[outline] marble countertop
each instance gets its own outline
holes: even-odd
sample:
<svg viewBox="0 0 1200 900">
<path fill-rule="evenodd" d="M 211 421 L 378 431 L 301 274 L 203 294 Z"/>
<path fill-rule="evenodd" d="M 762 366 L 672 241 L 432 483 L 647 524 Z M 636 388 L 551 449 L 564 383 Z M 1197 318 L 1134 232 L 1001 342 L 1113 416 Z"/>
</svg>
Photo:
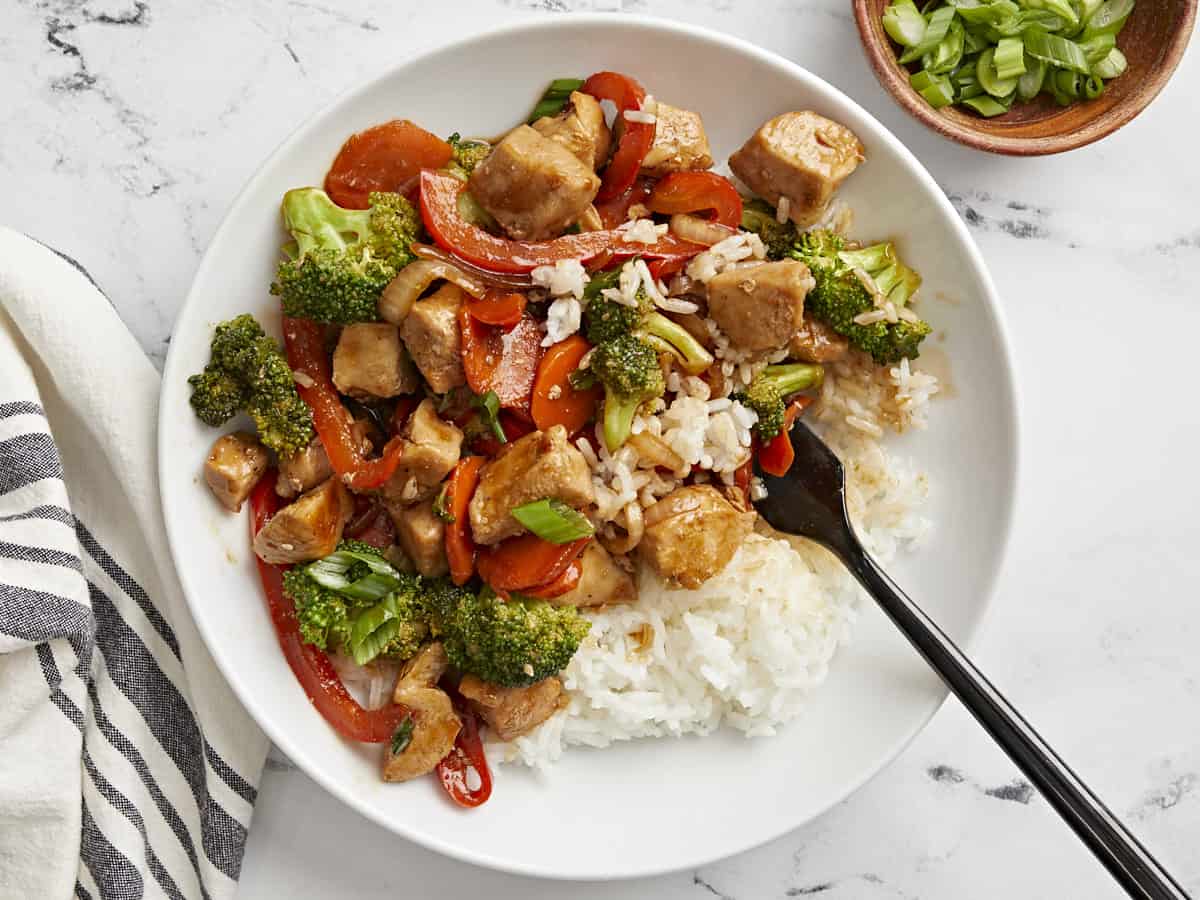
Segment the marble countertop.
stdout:
<svg viewBox="0 0 1200 900">
<path fill-rule="evenodd" d="M 749 39 L 803 64 L 854 96 L 908 144 L 949 194 L 984 252 L 1005 302 L 1017 359 L 1023 410 L 1023 480 L 1014 538 L 978 660 L 1027 716 L 1193 892 L 1200 892 L 1200 576 L 1197 553 L 1200 482 L 1193 472 L 1200 431 L 1192 356 L 1200 329 L 1200 171 L 1194 163 L 1199 130 L 1187 88 L 1200 82 L 1200 52 L 1193 48 L 1158 101 L 1132 125 L 1100 144 L 1060 157 L 1024 160 L 988 156 L 945 142 L 906 116 L 878 87 L 859 49 L 847 0 L 625 0 L 624 9 L 702 24 Z M 299 122 L 342 90 L 405 54 L 465 28 L 478 30 L 531 15 L 620 6 L 620 0 L 459 0 L 451 6 L 390 0 L 6 0 L 0 56 L 0 220 L 74 255 L 93 273 L 156 364 L 163 360 L 175 316 L 204 248 L 238 189 L 270 150 Z M 892 766 L 829 814 L 761 849 L 694 871 L 633 882 L 568 886 L 496 874 L 442 858 L 383 831 L 336 802 L 279 756 L 268 763 L 242 874 L 245 897 L 662 898 L 921 898 L 925 900 L 1117 897 L 1118 891 L 1053 813 L 958 706 L 950 702 Z"/>
</svg>

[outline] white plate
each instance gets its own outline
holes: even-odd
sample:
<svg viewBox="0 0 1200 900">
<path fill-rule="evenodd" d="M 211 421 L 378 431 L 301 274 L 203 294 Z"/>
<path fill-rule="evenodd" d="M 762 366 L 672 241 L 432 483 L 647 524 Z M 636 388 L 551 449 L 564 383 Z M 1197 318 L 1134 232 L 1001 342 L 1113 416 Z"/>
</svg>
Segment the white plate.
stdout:
<svg viewBox="0 0 1200 900">
<path fill-rule="evenodd" d="M 206 364 L 212 324 L 247 310 L 277 329 L 277 304 L 267 291 L 282 235 L 277 209 L 285 189 L 319 182 L 338 147 L 350 133 L 394 117 L 408 117 L 436 133 L 496 134 L 521 119 L 550 78 L 610 69 L 632 73 L 658 98 L 702 112 L 716 157 L 723 160 L 764 120 L 786 110 L 812 108 L 853 128 L 867 147 L 868 159 L 840 193 L 855 209 L 858 235 L 898 237 L 903 256 L 925 276 L 923 312 L 936 326 L 927 357 L 950 374 L 951 390 L 934 404 L 931 429 L 895 442 L 932 474 L 934 534 L 922 553 L 895 566 L 895 577 L 960 641 L 969 642 L 981 621 L 1007 539 L 1016 476 L 1017 444 L 1014 386 L 998 301 L 978 251 L 937 184 L 898 140 L 853 101 L 800 67 L 748 44 L 700 29 L 646 19 L 572 15 L 505 28 L 415 58 L 345 95 L 294 133 L 251 179 L 213 239 L 176 326 L 165 370 L 160 416 L 160 475 L 170 545 L 194 615 L 216 661 L 247 709 L 282 750 L 322 786 L 376 822 L 430 848 L 479 864 L 525 874 L 566 878 L 632 877 L 695 866 L 757 845 L 794 828 L 846 797 L 897 755 L 927 722 L 946 695 L 938 681 L 875 608 L 866 609 L 850 646 L 839 652 L 829 678 L 803 717 L 774 739 L 748 740 L 734 734 L 640 743 L 568 754 L 548 778 L 506 767 L 487 806 L 467 813 L 450 805 L 432 779 L 387 786 L 379 779 L 379 750 L 342 742 L 308 703 L 277 646 L 254 573 L 245 517 L 224 514 L 198 476 L 214 434 L 189 411 L 186 377 Z"/>
</svg>

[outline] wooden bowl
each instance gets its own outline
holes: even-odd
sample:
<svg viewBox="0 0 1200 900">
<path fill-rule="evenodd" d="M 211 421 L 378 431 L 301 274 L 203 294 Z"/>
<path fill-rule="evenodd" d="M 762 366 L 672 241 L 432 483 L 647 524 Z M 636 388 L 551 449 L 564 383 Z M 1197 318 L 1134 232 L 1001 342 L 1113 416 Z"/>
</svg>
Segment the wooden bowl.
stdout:
<svg viewBox="0 0 1200 900">
<path fill-rule="evenodd" d="M 1101 139 L 1131 121 L 1153 100 L 1174 72 L 1190 37 L 1197 11 L 1197 0 L 1139 0 L 1117 41 L 1130 66 L 1123 75 L 1106 83 L 1104 93 L 1096 100 L 1081 100 L 1064 109 L 1046 94 L 1028 103 L 1017 103 L 1004 115 L 988 119 L 954 106 L 934 110 L 909 84 L 909 72 L 897 62 L 897 50 L 882 26 L 882 14 L 890 0 L 852 0 L 863 47 L 879 81 L 910 114 L 945 137 L 987 152 L 1021 156 L 1047 155 L 1071 150 Z"/>
</svg>

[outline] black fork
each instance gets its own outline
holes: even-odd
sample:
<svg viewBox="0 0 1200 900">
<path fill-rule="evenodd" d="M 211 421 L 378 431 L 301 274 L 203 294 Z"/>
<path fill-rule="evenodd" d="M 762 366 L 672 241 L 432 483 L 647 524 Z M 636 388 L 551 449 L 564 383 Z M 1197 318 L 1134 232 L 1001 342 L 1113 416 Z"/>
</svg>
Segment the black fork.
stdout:
<svg viewBox="0 0 1200 900">
<path fill-rule="evenodd" d="M 790 433 L 796 459 L 787 475 L 778 478 L 758 471 L 768 489 L 767 497 L 754 503 L 759 513 L 775 529 L 808 538 L 831 549 L 982 726 L 1034 784 L 1131 897 L 1152 900 L 1187 900 L 1187 893 L 1059 757 L 941 629 L 917 604 L 902 592 L 864 549 L 850 524 L 845 505 L 845 475 L 840 461 L 824 442 L 802 422 L 795 423 Z"/>
</svg>

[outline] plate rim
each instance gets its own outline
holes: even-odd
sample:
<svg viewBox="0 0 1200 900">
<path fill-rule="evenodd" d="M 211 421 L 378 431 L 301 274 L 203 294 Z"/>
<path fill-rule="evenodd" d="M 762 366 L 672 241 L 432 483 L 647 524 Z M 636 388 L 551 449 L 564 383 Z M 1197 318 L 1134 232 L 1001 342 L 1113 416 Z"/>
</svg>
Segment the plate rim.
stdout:
<svg viewBox="0 0 1200 900">
<path fill-rule="evenodd" d="M 404 69 L 421 64 L 429 55 L 530 31 L 550 36 L 559 29 L 585 29 L 599 25 L 664 31 L 714 44 L 786 71 L 793 78 L 871 121 L 914 176 L 926 184 L 937 206 L 962 241 L 971 266 L 982 286 L 983 306 L 993 318 L 1007 399 L 1005 416 L 1013 447 L 1005 468 L 1011 489 L 1004 495 L 994 562 L 984 576 L 980 614 L 958 643 L 968 653 L 975 648 L 993 612 L 998 579 L 1010 549 L 1020 484 L 1023 450 L 1018 381 L 1007 318 L 986 262 L 972 235 L 937 182 L 908 146 L 869 110 L 839 88 L 794 61 L 750 41 L 700 25 L 644 14 L 583 12 L 566 15 L 541 14 L 471 32 L 453 40 L 427 42 L 401 62 L 392 63 L 358 79 L 298 123 L 255 168 L 228 205 L 219 225 L 212 233 L 172 326 L 172 335 L 192 305 L 198 301 L 197 287 L 212 266 L 211 249 L 231 226 L 235 214 L 256 185 L 311 125 Z M 167 388 L 178 375 L 181 343 L 173 340 L 164 362 L 158 409 L 157 440 L 158 489 L 169 550 L 188 610 L 218 670 L 256 725 L 316 784 L 368 820 L 420 846 L 456 860 L 514 875 L 560 881 L 618 881 L 662 875 L 710 864 L 776 840 L 817 819 L 861 789 L 887 767 L 922 733 L 949 696 L 944 685 L 937 687 L 941 697 L 898 738 L 880 751 L 878 759 L 829 802 L 813 808 L 809 814 L 779 831 L 729 843 L 718 855 L 703 853 L 665 864 L 620 871 L 563 872 L 552 865 L 522 863 L 450 843 L 425 833 L 406 822 L 395 822 L 358 801 L 358 796 L 309 762 L 305 750 L 294 745 L 285 730 L 266 724 L 271 718 L 259 713 L 267 698 L 256 698 L 243 678 L 232 677 L 222 641 L 195 612 L 202 592 L 194 589 L 178 560 L 184 557 L 185 538 L 165 481 L 161 476 L 170 446 Z"/>
</svg>

